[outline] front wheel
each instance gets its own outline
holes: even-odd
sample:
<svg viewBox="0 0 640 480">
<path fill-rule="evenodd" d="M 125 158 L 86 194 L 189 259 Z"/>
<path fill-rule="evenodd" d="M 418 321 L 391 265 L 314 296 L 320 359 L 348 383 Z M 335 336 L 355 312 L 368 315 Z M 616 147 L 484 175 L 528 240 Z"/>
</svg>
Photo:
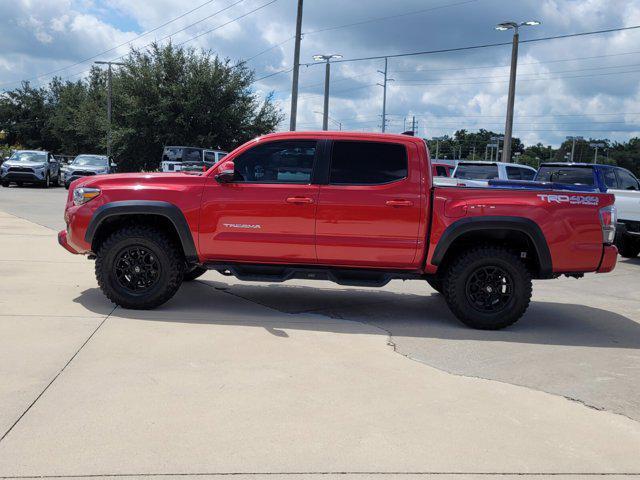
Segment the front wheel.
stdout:
<svg viewBox="0 0 640 480">
<path fill-rule="evenodd" d="M 49 188 L 51 185 L 51 180 L 49 172 L 48 171 L 45 175 L 45 178 L 42 185 L 44 189 L 45 188 Z"/>
<path fill-rule="evenodd" d="M 184 259 L 181 251 L 172 239 L 162 230 L 148 226 L 141 225 L 121 228 L 110 235 L 98 248 L 95 267 L 97 281 L 104 294 L 114 303 L 125 308 L 134 309 L 152 309 L 168 301 L 178 291 L 183 279 Z"/>
<path fill-rule="evenodd" d="M 444 278 L 443 292 L 448 305 L 456 317 L 469 327 L 485 330 L 495 330 L 504 328 L 516 322 L 524 313 L 529 306 L 532 290 L 532 283 L 530 273 L 517 254 L 507 249 L 499 247 L 488 246 L 471 249 L 461 254 L 448 268 Z"/>
</svg>

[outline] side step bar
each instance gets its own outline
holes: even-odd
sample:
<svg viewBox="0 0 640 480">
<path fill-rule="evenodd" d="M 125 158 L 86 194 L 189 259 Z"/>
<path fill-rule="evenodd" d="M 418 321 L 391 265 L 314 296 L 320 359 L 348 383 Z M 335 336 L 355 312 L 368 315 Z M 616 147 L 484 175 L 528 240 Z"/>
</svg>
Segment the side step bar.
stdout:
<svg viewBox="0 0 640 480">
<path fill-rule="evenodd" d="M 340 285 L 349 286 L 372 287 L 382 287 L 394 279 L 425 279 L 424 275 L 420 272 L 402 271 L 386 271 L 363 269 L 336 268 L 315 266 L 296 266 L 241 264 L 207 263 L 203 265 L 208 269 L 215 270 L 226 276 L 233 276 L 243 281 L 266 282 L 282 282 L 293 279 L 318 280 L 328 280 Z"/>
</svg>

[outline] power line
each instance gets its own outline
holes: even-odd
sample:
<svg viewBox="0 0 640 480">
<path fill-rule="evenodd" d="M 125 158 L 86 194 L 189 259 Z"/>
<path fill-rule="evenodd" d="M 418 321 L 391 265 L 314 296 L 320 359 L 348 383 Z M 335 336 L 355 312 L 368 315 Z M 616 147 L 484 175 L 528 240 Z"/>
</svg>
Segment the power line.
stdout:
<svg viewBox="0 0 640 480">
<path fill-rule="evenodd" d="M 336 60 L 334 63 L 342 63 L 372 60 L 377 60 L 387 58 L 396 58 L 412 56 L 454 52 L 488 48 L 502 46 L 511 45 L 513 42 L 499 42 L 497 43 L 492 43 L 451 48 L 435 50 L 422 51 L 383 55 Z M 545 37 L 534 39 L 521 40 L 520 43 L 528 43 L 576 37 L 636 29 L 640 28 L 640 24 L 635 26 L 623 27 L 594 31 Z M 321 64 L 323 62 L 312 62 L 305 65 L 310 66 Z"/>
<path fill-rule="evenodd" d="M 500 68 L 507 68 L 511 65 L 480 65 L 482 66 L 470 67 L 457 67 L 432 69 L 426 68 L 406 70 L 393 70 L 390 74 L 401 73 L 438 72 L 450 71 L 469 70 Z M 519 63 L 520 66 L 527 66 L 551 63 L 557 63 L 577 61 L 594 59 L 626 55 L 639 54 L 640 51 L 635 51 L 633 52 L 629 52 L 614 54 L 608 54 L 584 57 L 578 57 L 563 59 L 543 61 L 524 63 Z"/>
<path fill-rule="evenodd" d="M 446 4 L 428 8 L 404 13 L 374 18 L 366 20 L 351 23 L 328 27 L 310 31 L 304 32 L 303 35 L 309 35 L 340 29 L 367 24 L 394 18 L 399 18 L 407 16 L 414 15 L 440 9 L 448 8 L 462 5 L 476 2 L 478 0 L 468 0 L 450 4 Z"/>
</svg>

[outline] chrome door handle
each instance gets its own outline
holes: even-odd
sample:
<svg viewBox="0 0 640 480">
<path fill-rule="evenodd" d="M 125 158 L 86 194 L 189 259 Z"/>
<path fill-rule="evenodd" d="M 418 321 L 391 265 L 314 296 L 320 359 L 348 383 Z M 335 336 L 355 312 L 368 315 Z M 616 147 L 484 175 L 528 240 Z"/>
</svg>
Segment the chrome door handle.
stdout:
<svg viewBox="0 0 640 480">
<path fill-rule="evenodd" d="M 388 206 L 397 207 L 408 207 L 413 205 L 413 202 L 409 200 L 389 200 L 384 203 Z"/>
<path fill-rule="evenodd" d="M 314 202 L 313 198 L 307 197 L 290 197 L 286 198 L 286 203 L 297 204 L 310 204 Z"/>
</svg>

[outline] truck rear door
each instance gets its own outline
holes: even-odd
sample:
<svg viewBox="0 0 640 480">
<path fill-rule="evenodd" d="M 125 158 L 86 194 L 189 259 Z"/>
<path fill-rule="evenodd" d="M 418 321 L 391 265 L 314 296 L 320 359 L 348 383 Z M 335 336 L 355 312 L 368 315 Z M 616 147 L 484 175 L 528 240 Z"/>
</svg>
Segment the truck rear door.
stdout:
<svg viewBox="0 0 640 480">
<path fill-rule="evenodd" d="M 341 139 L 332 141 L 326 184 L 321 184 L 316 217 L 316 249 L 319 263 L 332 265 L 407 268 L 413 268 L 420 241 L 419 235 L 422 204 L 421 185 L 421 171 L 418 149 L 415 143 L 397 143 L 390 140 L 366 141 Z"/>
</svg>

